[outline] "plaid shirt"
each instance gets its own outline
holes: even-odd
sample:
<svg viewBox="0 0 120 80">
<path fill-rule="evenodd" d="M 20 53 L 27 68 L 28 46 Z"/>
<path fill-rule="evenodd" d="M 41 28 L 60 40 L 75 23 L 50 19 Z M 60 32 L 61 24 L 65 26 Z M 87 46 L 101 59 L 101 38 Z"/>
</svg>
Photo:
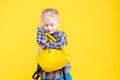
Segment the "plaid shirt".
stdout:
<svg viewBox="0 0 120 80">
<path fill-rule="evenodd" d="M 56 42 L 47 42 L 46 40 L 45 31 L 42 27 L 38 27 L 37 37 L 37 41 L 38 45 L 44 45 L 46 49 L 47 48 L 60 49 L 65 45 L 67 44 L 66 36 L 65 32 L 61 30 L 62 31 L 57 31 L 52 34 L 51 34 L 56 40 Z"/>
<path fill-rule="evenodd" d="M 37 37 L 37 41 L 38 45 L 43 45 L 47 48 L 61 49 L 63 46 L 67 44 L 66 35 L 64 31 L 57 31 L 52 34 L 51 34 L 56 40 L 56 42 L 47 42 L 46 40 L 45 31 L 42 27 L 38 27 Z M 41 80 L 57 80 L 62 77 L 63 77 L 63 70 L 61 69 L 56 71 L 50 72 L 46 72 L 43 70 L 41 70 L 40 76 Z M 71 67 L 70 62 L 64 67 L 65 69 L 65 74 L 69 74 L 71 69 Z"/>
</svg>

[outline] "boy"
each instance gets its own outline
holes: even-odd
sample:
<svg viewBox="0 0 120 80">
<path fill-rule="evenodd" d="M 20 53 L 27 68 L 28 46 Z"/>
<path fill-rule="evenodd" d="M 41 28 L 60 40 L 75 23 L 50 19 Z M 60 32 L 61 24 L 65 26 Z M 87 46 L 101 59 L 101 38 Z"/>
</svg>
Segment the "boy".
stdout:
<svg viewBox="0 0 120 80">
<path fill-rule="evenodd" d="M 67 44 L 67 42 L 66 35 L 64 31 L 58 31 L 57 29 L 60 24 L 59 15 L 58 11 L 56 9 L 52 8 L 47 8 L 49 9 L 45 9 L 42 13 L 41 17 L 41 21 L 42 25 L 38 27 L 37 37 L 37 41 L 38 45 L 40 45 L 39 51 L 42 49 L 47 48 L 60 49 L 64 48 L 62 47 Z M 46 72 L 43 70 L 40 71 L 40 76 L 41 80 L 60 80 L 63 76 L 63 70 L 61 69 L 56 71 L 50 72 Z M 47 43 L 45 34 L 46 32 L 53 36 L 55 39 L 56 37 L 56 42 L 48 42 Z M 70 67 L 70 62 L 64 67 L 65 75 L 69 75 L 68 74 L 70 75 L 71 65 Z"/>
</svg>

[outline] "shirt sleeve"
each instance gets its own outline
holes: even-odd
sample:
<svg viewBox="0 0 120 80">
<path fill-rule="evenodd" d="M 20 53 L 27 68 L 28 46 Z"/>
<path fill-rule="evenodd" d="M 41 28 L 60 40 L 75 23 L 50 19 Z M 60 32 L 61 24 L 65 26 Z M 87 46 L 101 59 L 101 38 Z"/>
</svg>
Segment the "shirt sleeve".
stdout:
<svg viewBox="0 0 120 80">
<path fill-rule="evenodd" d="M 40 45 L 44 45 L 46 42 L 45 30 L 41 27 L 38 27 L 37 31 L 38 29 L 37 34 L 37 44 Z"/>
<path fill-rule="evenodd" d="M 67 43 L 66 36 L 65 32 L 63 31 L 59 31 L 57 35 L 56 42 L 47 42 L 45 45 L 46 48 L 52 48 L 55 49 L 53 48 L 58 49 L 62 49 L 65 44 Z"/>
<path fill-rule="evenodd" d="M 64 31 L 60 31 L 56 34 L 54 35 L 57 35 L 56 42 L 48 42 L 46 41 L 45 30 L 42 28 L 38 28 L 37 37 L 37 42 L 40 46 L 41 45 L 45 46 L 45 48 L 49 48 L 58 49 L 62 49 L 63 46 L 67 43 L 66 36 L 65 32 Z"/>
</svg>

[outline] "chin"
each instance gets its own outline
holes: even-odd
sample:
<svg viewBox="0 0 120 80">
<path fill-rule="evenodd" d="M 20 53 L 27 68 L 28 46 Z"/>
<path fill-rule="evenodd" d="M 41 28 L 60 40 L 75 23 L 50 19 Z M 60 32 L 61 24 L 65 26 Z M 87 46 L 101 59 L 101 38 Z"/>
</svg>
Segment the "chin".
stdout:
<svg viewBox="0 0 120 80">
<path fill-rule="evenodd" d="M 48 32 L 46 33 L 52 34 L 54 32 Z"/>
<path fill-rule="evenodd" d="M 55 32 L 52 32 L 48 34 L 53 34 Z"/>
</svg>

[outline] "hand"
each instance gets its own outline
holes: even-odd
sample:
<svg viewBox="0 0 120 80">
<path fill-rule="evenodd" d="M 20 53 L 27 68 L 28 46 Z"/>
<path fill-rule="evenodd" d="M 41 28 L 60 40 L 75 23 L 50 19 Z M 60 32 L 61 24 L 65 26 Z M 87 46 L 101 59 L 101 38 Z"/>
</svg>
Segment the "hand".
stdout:
<svg viewBox="0 0 120 80">
<path fill-rule="evenodd" d="M 39 45 L 38 51 L 38 55 L 39 55 L 41 50 L 45 48 L 44 47 L 43 45 Z"/>
</svg>

